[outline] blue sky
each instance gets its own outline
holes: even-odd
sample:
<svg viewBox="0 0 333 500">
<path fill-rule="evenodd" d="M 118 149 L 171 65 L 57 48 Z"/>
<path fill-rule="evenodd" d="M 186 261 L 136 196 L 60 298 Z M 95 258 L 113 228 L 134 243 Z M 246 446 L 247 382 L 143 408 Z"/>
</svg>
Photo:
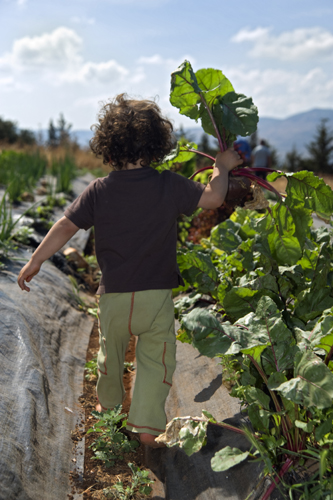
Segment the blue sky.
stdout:
<svg viewBox="0 0 333 500">
<path fill-rule="evenodd" d="M 205 67 L 220 68 L 231 81 L 236 91 L 251 96 L 259 109 L 259 115 L 282 118 L 314 108 L 333 108 L 333 0 L 304 0 L 238 1 L 212 0 L 207 3 L 197 0 L 44 0 L 0 0 L 0 117 L 17 121 L 21 128 L 47 128 L 50 118 L 57 120 L 61 111 L 75 129 L 88 129 L 95 121 L 101 103 L 124 91 L 135 97 L 156 98 L 163 111 L 176 125 L 191 126 L 196 124 L 179 114 L 168 102 L 170 74 L 186 57 L 196 70 Z"/>
</svg>

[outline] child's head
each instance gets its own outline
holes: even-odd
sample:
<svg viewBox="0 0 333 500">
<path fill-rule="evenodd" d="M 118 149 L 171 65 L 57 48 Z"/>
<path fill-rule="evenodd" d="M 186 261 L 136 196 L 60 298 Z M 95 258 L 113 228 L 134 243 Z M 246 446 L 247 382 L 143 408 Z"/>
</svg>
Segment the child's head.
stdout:
<svg viewBox="0 0 333 500">
<path fill-rule="evenodd" d="M 171 122 L 162 116 L 160 109 L 154 101 L 129 99 L 126 94 L 120 94 L 112 101 L 103 106 L 98 117 L 99 123 L 93 126 L 94 136 L 90 141 L 90 147 L 97 156 L 103 156 L 103 164 L 110 164 L 115 170 L 120 170 L 128 163 L 136 163 L 140 158 L 143 166 L 149 166 L 151 162 L 159 162 L 171 150 L 173 145 L 172 126 Z"/>
</svg>

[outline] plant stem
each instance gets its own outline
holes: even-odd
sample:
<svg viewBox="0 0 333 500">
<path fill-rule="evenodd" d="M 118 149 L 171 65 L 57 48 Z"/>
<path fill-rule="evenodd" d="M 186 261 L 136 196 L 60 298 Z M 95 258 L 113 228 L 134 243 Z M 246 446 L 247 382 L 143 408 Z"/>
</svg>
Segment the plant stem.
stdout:
<svg viewBox="0 0 333 500">
<path fill-rule="evenodd" d="M 281 424 L 283 429 L 283 433 L 285 437 L 288 442 L 289 449 L 293 450 L 293 445 L 290 434 L 289 433 L 287 424 L 285 420 L 284 416 L 281 416 Z M 253 357 L 249 355 L 247 355 L 254 365 L 261 376 L 263 380 L 267 387 L 268 387 L 268 380 L 266 375 L 259 365 Z M 273 391 L 269 390 L 271 396 L 275 406 L 277 412 L 281 413 L 282 411 L 281 407 L 275 394 Z"/>
<path fill-rule="evenodd" d="M 227 424 L 223 422 L 216 422 L 216 423 L 208 421 L 210 424 L 228 429 L 232 431 L 243 435 L 246 436 L 246 434 L 243 430 L 229 424 Z M 196 422 L 207 422 L 206 418 L 191 418 L 190 416 L 190 420 Z M 189 417 L 176 417 L 178 421 L 179 420 L 189 420 Z"/>
<path fill-rule="evenodd" d="M 325 359 L 325 364 L 328 366 L 330 360 L 333 354 L 333 345 L 330 349 L 330 350 Z"/>
<path fill-rule="evenodd" d="M 265 319 L 266 327 L 268 336 L 271 344 L 271 348 L 272 350 L 274 359 L 277 372 L 281 371 L 279 369 L 279 368 L 275 352 L 271 338 L 268 326 L 267 319 L 266 317 Z"/>
<path fill-rule="evenodd" d="M 214 128 L 215 132 L 217 136 L 218 141 L 221 152 L 224 152 L 226 148 L 225 148 L 220 134 L 214 118 L 212 113 L 204 97 L 200 91 L 199 94 L 199 95 L 202 102 L 208 113 Z"/>
<path fill-rule="evenodd" d="M 266 189 L 272 192 L 278 196 L 278 198 L 282 199 L 281 194 L 272 186 L 266 181 L 257 177 L 252 173 L 247 172 L 248 169 L 237 169 L 239 170 L 231 171 L 231 175 L 236 176 L 242 176 L 247 177 Z"/>
<path fill-rule="evenodd" d="M 271 494 L 279 483 L 282 478 L 286 473 L 289 469 L 293 463 L 293 459 L 288 458 L 282 467 L 276 478 L 276 480 L 273 479 L 274 482 L 272 483 L 262 498 L 262 500 L 269 500 Z"/>
<path fill-rule="evenodd" d="M 187 150 L 187 151 L 195 153 L 206 157 L 210 159 L 215 162 L 215 158 L 214 157 L 200 151 L 195 149 L 189 149 L 191 148 L 185 150 Z M 209 168 L 214 168 L 212 167 L 204 167 L 208 169 Z"/>
<path fill-rule="evenodd" d="M 222 127 L 223 141 L 223 143 L 226 150 L 227 148 L 227 146 L 225 134 L 225 129 L 226 128 Z"/>
</svg>

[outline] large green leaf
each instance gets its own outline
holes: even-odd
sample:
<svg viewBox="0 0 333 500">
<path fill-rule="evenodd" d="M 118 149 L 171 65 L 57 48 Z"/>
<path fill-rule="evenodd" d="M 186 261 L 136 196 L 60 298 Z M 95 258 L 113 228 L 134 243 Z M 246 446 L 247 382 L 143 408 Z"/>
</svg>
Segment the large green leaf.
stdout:
<svg viewBox="0 0 333 500">
<path fill-rule="evenodd" d="M 171 75 L 171 86 L 170 101 L 172 105 L 178 108 L 180 113 L 196 120 L 200 117 L 205 120 L 211 123 L 208 112 L 203 104 L 204 99 L 210 109 L 218 96 L 222 96 L 233 90 L 231 83 L 223 74 L 220 70 L 210 68 L 206 69 L 201 69 L 194 73 L 191 64 L 185 60 Z"/>
<path fill-rule="evenodd" d="M 242 352 L 249 354 L 243 349 L 247 349 L 256 345 L 264 344 L 269 345 L 261 356 L 263 359 L 267 352 L 271 352 L 270 356 L 273 360 L 275 370 L 282 371 L 293 366 L 295 340 L 294 339 L 292 333 L 287 327 L 274 301 L 269 296 L 264 296 L 259 301 L 255 313 L 251 313 L 244 317 L 237 320 L 237 324 L 243 325 L 245 333 L 241 339 L 240 332 L 236 340 L 242 347 Z"/>
<path fill-rule="evenodd" d="M 248 288 L 244 287 L 233 287 L 230 291 L 226 292 L 223 303 L 223 306 L 227 314 L 232 318 L 237 319 L 243 316 L 243 315 L 252 311 L 255 311 L 258 301 L 262 295 L 262 292 Z"/>
<path fill-rule="evenodd" d="M 282 176 L 286 176 L 288 182 L 286 190 L 287 194 L 286 204 L 291 208 L 304 208 L 316 213 L 320 217 L 329 222 L 333 212 L 333 191 L 326 183 L 312 172 L 305 171 L 294 173 L 273 173 L 268 176 L 268 181 L 273 181 Z"/>
<path fill-rule="evenodd" d="M 191 285 L 198 289 L 199 293 L 213 293 L 219 284 L 218 273 L 211 260 L 210 256 L 202 252 L 193 250 L 186 252 L 179 252 L 177 258 L 178 264 L 181 272 L 185 280 Z"/>
<path fill-rule="evenodd" d="M 228 253 L 232 252 L 241 244 L 243 240 L 238 234 L 241 227 L 240 224 L 234 222 L 229 219 L 214 227 L 211 231 L 210 240 L 211 244 L 220 249 Z"/>
<path fill-rule="evenodd" d="M 332 260 L 332 255 L 328 248 L 328 244 L 329 243 L 325 242 L 320 245 L 319 255 L 316 263 L 316 267 L 314 272 L 312 281 L 311 286 L 311 290 L 319 290 L 328 285 L 327 278 L 328 274 L 332 267 L 331 258 Z"/>
<path fill-rule="evenodd" d="M 218 472 L 225 471 L 238 464 L 245 460 L 249 456 L 249 451 L 243 452 L 237 448 L 232 448 L 228 446 L 215 453 L 214 457 L 211 460 L 211 466 L 213 471 Z"/>
<path fill-rule="evenodd" d="M 296 236 L 296 227 L 291 212 L 285 204 L 279 203 L 274 206 L 271 211 L 272 217 L 272 224 L 267 236 L 270 249 L 272 255 L 278 263 L 280 265 L 294 265 L 302 257 L 302 250 L 298 239 Z"/>
<path fill-rule="evenodd" d="M 252 425 L 254 429 L 260 432 L 266 432 L 269 427 L 269 421 L 270 413 L 266 410 L 260 409 L 258 405 L 254 404 L 249 405 L 249 406 L 247 411 Z"/>
<path fill-rule="evenodd" d="M 330 295 L 331 289 L 327 287 L 326 288 L 311 290 L 305 290 L 298 295 L 295 304 L 294 314 L 300 319 L 306 323 L 310 320 L 318 317 L 324 310 L 333 307 L 333 299 Z"/>
<path fill-rule="evenodd" d="M 319 320 L 314 327 L 311 332 L 303 332 L 303 336 L 307 342 L 309 344 L 313 347 L 323 348 L 327 353 L 332 345 L 333 340 L 332 336 L 333 332 L 333 317 L 330 313 L 326 316 L 321 316 Z"/>
<path fill-rule="evenodd" d="M 198 84 L 200 88 L 203 92 L 204 97 L 210 109 L 211 109 L 215 100 L 219 96 L 223 96 L 228 93 L 234 90 L 232 85 L 230 82 L 221 71 L 216 69 L 209 68 L 207 69 L 202 69 L 198 70 L 195 74 Z"/>
<path fill-rule="evenodd" d="M 187 143 L 184 145 L 178 142 L 175 148 L 163 158 L 162 163 L 156 165 L 156 169 L 160 171 L 168 169 L 175 163 L 183 163 L 188 161 L 192 159 L 197 154 L 188 150 L 191 149 L 198 149 L 197 143 L 191 142 Z"/>
<path fill-rule="evenodd" d="M 186 59 L 171 75 L 171 86 L 170 101 L 172 105 L 178 108 L 180 113 L 197 120 L 199 116 L 199 108 L 198 103 L 200 103 L 200 93 L 202 90 L 199 86 L 191 65 Z"/>
<path fill-rule="evenodd" d="M 196 308 L 186 315 L 183 316 L 181 320 L 181 325 L 191 336 L 193 340 L 193 345 L 198 349 L 200 353 L 211 358 L 217 356 L 217 355 L 226 353 L 234 339 L 233 336 L 237 331 L 237 327 L 228 326 L 221 324 L 215 316 L 205 309 L 200 308 Z"/>
<path fill-rule="evenodd" d="M 267 395 L 261 390 L 255 387 L 247 387 L 244 392 L 245 393 L 246 401 L 251 404 L 254 403 L 258 404 L 262 407 L 267 410 L 269 410 L 270 399 L 271 398 Z"/>
<path fill-rule="evenodd" d="M 310 351 L 296 353 L 295 359 L 294 378 L 287 381 L 276 387 L 275 390 L 279 392 L 287 399 L 299 404 L 309 407 L 314 406 L 321 409 L 332 407 L 333 391 L 333 375 L 329 369 L 320 358 Z"/>
<path fill-rule="evenodd" d="M 222 117 L 223 127 L 233 134 L 236 135 L 246 136 L 250 135 L 256 131 L 258 120 L 259 120 L 257 107 L 254 105 L 251 97 L 247 97 L 242 94 L 238 94 L 234 92 L 230 92 L 222 97 L 220 97 L 214 102 L 213 111 L 214 116 L 219 123 Z"/>
</svg>

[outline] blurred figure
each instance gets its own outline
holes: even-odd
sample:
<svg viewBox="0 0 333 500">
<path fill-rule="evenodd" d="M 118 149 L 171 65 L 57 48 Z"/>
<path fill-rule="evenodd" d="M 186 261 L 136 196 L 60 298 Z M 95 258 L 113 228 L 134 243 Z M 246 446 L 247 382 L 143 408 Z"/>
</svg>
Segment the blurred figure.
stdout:
<svg viewBox="0 0 333 500">
<path fill-rule="evenodd" d="M 252 167 L 255 168 L 263 167 L 266 168 L 271 168 L 271 154 L 269 149 L 265 141 L 261 140 L 259 145 L 254 148 L 251 155 L 252 163 Z M 256 176 L 266 179 L 266 172 L 256 172 Z"/>
<path fill-rule="evenodd" d="M 234 143 L 234 148 L 238 153 L 241 157 L 243 161 L 243 165 L 250 165 L 251 159 L 251 147 L 248 141 L 244 139 L 237 139 Z"/>
</svg>

